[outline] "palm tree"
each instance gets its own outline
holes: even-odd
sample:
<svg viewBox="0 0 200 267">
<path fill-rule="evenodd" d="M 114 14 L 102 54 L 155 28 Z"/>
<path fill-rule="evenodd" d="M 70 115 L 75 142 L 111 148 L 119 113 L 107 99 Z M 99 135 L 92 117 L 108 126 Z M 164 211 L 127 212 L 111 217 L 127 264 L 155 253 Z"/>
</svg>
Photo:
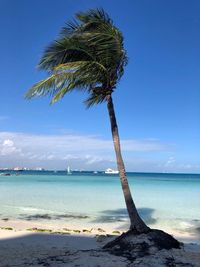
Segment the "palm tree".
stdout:
<svg viewBox="0 0 200 267">
<path fill-rule="evenodd" d="M 84 102 L 88 107 L 105 102 L 108 109 L 114 146 L 121 183 L 127 209 L 130 219 L 130 229 L 138 233 L 148 232 L 149 228 L 140 217 L 138 213 L 132 198 L 127 178 L 124 164 L 121 152 L 119 135 L 112 97 L 114 91 L 118 82 L 124 73 L 124 68 L 127 63 L 127 57 L 123 42 L 123 35 L 113 23 L 108 14 L 103 9 L 93 9 L 86 12 L 80 12 L 76 14 L 76 20 L 69 22 L 63 27 L 59 36 L 55 41 L 50 44 L 44 52 L 38 66 L 42 70 L 46 70 L 49 74 L 48 78 L 38 82 L 27 92 L 26 97 L 29 98 L 48 95 L 52 95 L 51 103 L 54 103 L 62 98 L 65 94 L 74 90 L 82 90 L 88 92 L 88 97 Z"/>
</svg>

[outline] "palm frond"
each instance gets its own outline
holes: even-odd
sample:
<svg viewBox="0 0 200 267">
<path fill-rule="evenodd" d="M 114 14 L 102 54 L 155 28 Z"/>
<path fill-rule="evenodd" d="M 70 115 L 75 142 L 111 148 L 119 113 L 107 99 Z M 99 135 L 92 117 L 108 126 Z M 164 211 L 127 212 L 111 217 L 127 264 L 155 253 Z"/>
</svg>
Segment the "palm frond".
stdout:
<svg viewBox="0 0 200 267">
<path fill-rule="evenodd" d="M 69 88 L 67 87 L 62 88 L 61 90 L 54 94 L 52 98 L 50 103 L 53 104 L 62 98 L 63 98 L 66 93 L 69 92 Z"/>
<path fill-rule="evenodd" d="M 106 97 L 107 93 L 112 93 L 124 72 L 124 68 L 127 63 L 127 57 L 123 42 L 123 35 L 115 25 L 107 13 L 102 9 L 91 9 L 85 12 L 80 12 L 76 14 L 76 19 L 66 23 L 62 29 L 58 38 L 49 45 L 44 52 L 38 66 L 41 69 L 45 70 L 49 73 L 50 77 L 37 83 L 30 89 L 26 95 L 27 99 L 35 96 L 52 95 L 52 103 L 54 103 L 63 97 L 67 93 L 75 89 L 87 91 L 89 95 L 85 102 L 88 107 L 106 101 Z"/>
<path fill-rule="evenodd" d="M 97 94 L 93 93 L 91 94 L 90 94 L 88 98 L 84 101 L 84 104 L 88 107 L 86 108 L 90 108 L 90 107 L 95 105 L 100 104 L 106 101 L 106 95 L 102 94 Z"/>
<path fill-rule="evenodd" d="M 70 62 L 58 65 L 54 68 L 54 71 L 73 71 L 80 68 L 81 67 L 86 68 L 84 67 L 90 66 L 92 68 L 97 68 L 102 71 L 103 71 L 105 75 L 108 75 L 108 73 L 106 69 L 102 64 L 97 61 L 76 61 L 74 62 Z"/>
<path fill-rule="evenodd" d="M 70 37 L 76 32 L 79 30 L 80 25 L 77 20 L 73 19 L 75 20 L 70 21 L 65 23 L 65 25 L 61 30 L 60 35 L 64 37 L 65 39 L 67 35 L 69 37 Z"/>
<path fill-rule="evenodd" d="M 109 73 L 103 65 L 96 61 L 77 61 L 75 62 L 71 62 L 59 65 L 53 70 L 56 72 L 68 72 L 73 73 L 76 78 L 76 79 L 80 79 L 85 81 L 85 85 L 86 83 L 89 87 L 92 84 L 99 83 L 103 83 L 108 82 L 109 77 Z"/>
<path fill-rule="evenodd" d="M 85 46 L 84 42 L 80 42 L 75 38 L 63 38 L 55 41 L 48 46 L 43 55 L 38 65 L 38 68 L 41 69 L 45 70 L 50 71 L 56 66 L 64 63 L 77 61 L 93 59 L 93 56 L 90 50 Z"/>
<path fill-rule="evenodd" d="M 57 91 L 65 85 L 65 84 L 70 83 L 71 80 L 73 80 L 73 74 L 71 73 L 56 73 L 47 78 L 40 81 L 32 86 L 26 94 L 25 97 L 28 99 L 30 99 L 34 97 L 44 96 L 49 95 L 53 95 L 55 91 Z"/>
<path fill-rule="evenodd" d="M 96 8 L 98 9 L 89 9 L 88 11 L 84 12 L 79 12 L 76 14 L 76 18 L 85 26 L 94 23 L 100 23 L 98 22 L 112 24 L 112 21 L 108 14 L 101 8 Z"/>
</svg>

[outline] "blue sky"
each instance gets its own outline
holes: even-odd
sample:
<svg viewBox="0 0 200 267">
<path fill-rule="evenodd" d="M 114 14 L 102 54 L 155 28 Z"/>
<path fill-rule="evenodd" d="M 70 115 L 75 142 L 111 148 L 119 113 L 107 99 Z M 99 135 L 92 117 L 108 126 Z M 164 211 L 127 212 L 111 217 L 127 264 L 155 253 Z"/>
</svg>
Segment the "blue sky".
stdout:
<svg viewBox="0 0 200 267">
<path fill-rule="evenodd" d="M 0 167 L 11 167 L 18 166 L 35 167 L 40 166 L 53 169 L 64 168 L 68 165 L 75 169 L 103 169 L 116 166 L 111 140 L 110 127 L 105 104 L 87 110 L 82 103 L 85 96 L 80 93 L 73 93 L 65 97 L 60 103 L 50 106 L 48 98 L 38 99 L 31 101 L 24 100 L 23 95 L 31 85 L 47 75 L 35 69 L 43 50 L 58 34 L 65 21 L 70 20 L 77 11 L 98 7 L 103 7 L 110 15 L 116 24 L 124 34 L 126 48 L 128 53 L 129 63 L 114 95 L 114 100 L 122 142 L 123 154 L 128 171 L 185 172 L 200 172 L 200 154 L 199 150 L 200 138 L 200 10 L 200 1 L 162 0 L 103 1 L 91 0 L 58 0 L 29 1 L 23 0 L 0 0 L 0 27 L 1 40 L 0 44 L 1 62 L 0 69 L 1 93 L 0 116 Z"/>
</svg>

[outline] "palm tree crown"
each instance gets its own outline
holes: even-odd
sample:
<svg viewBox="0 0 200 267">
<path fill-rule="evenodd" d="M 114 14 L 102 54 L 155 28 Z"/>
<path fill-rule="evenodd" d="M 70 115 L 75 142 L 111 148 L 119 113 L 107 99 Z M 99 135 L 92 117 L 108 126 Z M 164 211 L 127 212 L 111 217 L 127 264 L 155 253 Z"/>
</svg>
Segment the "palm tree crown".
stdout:
<svg viewBox="0 0 200 267">
<path fill-rule="evenodd" d="M 48 72 L 49 77 L 37 83 L 27 92 L 26 97 L 31 98 L 35 96 L 52 95 L 51 104 L 62 98 L 65 94 L 75 89 L 86 90 L 89 94 L 85 102 L 88 107 L 92 105 L 104 102 L 108 94 L 111 95 L 115 88 L 124 71 L 124 67 L 127 63 L 127 58 L 123 43 L 123 38 L 122 34 L 114 24 L 106 12 L 101 9 L 93 9 L 86 12 L 80 12 L 76 14 L 76 20 L 67 23 L 62 29 L 58 38 L 46 48 L 40 61 L 38 67 Z"/>
</svg>

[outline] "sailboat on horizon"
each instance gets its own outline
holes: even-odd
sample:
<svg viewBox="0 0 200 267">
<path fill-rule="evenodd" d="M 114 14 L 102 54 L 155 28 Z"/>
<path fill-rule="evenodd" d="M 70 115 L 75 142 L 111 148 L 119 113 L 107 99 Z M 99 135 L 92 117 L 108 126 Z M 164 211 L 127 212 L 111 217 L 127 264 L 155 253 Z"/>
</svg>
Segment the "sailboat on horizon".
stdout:
<svg viewBox="0 0 200 267">
<path fill-rule="evenodd" d="M 73 174 L 72 173 L 69 165 L 67 168 L 67 174 L 69 175 Z"/>
</svg>

